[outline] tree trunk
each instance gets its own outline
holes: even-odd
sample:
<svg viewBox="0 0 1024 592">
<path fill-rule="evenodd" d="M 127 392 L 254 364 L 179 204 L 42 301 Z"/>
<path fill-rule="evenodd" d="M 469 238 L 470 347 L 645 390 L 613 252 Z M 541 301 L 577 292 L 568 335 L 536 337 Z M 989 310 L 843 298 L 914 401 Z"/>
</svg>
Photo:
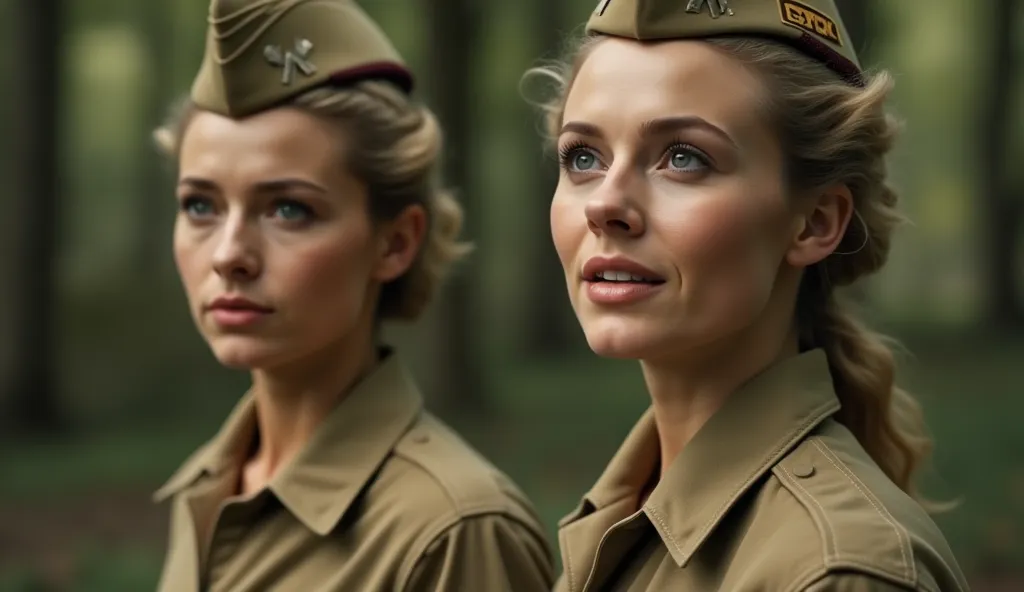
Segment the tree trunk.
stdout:
<svg viewBox="0 0 1024 592">
<path fill-rule="evenodd" d="M 1014 57 L 1013 33 L 1019 3 L 1013 0 L 993 0 L 992 20 L 989 27 L 989 69 L 991 80 L 984 93 L 983 106 L 979 111 L 978 170 L 980 185 L 978 195 L 982 210 L 979 233 L 984 245 L 981 254 L 987 289 L 986 321 L 992 328 L 1001 330 L 1024 327 L 1024 308 L 1018 293 L 1018 280 L 1021 274 L 1021 265 L 1017 263 L 1016 246 L 1022 223 L 1022 197 L 1013 185 L 1006 151 L 1010 149 L 1009 132 L 1012 128 L 1008 123 L 1013 119 L 1013 95 L 1019 73 Z"/>
<path fill-rule="evenodd" d="M 472 184 L 472 127 L 470 118 L 473 112 L 475 55 L 474 49 L 479 46 L 478 32 L 482 23 L 481 12 L 487 8 L 476 0 L 428 0 L 427 7 L 430 23 L 431 54 L 429 59 L 430 85 L 432 102 L 445 133 L 445 182 L 457 189 L 457 195 L 466 212 L 463 236 L 477 243 L 480 237 L 479 224 L 481 214 Z M 483 363 L 476 333 L 480 325 L 476 274 L 478 251 L 461 264 L 442 293 L 436 372 L 435 378 L 440 386 L 436 400 L 441 413 L 465 415 L 482 412 L 485 407 Z"/>
<path fill-rule="evenodd" d="M 529 134 L 528 142 L 536 148 L 531 152 L 535 159 L 536 178 L 529 186 L 527 225 L 532 229 L 545 230 L 529 234 L 536 237 L 523 246 L 528 250 L 530 288 L 525 298 L 526 314 L 525 354 L 540 357 L 564 353 L 570 346 L 573 338 L 570 305 L 562 287 L 565 283 L 564 273 L 547 233 L 551 199 L 558 181 L 558 169 L 552 155 L 554 148 L 543 144 L 544 140 L 534 132 L 540 125 L 523 129 Z M 565 3 L 548 0 L 531 0 L 528 5 L 531 13 L 527 26 L 535 33 L 536 45 L 531 53 L 549 59 L 563 57 L 558 55 L 564 35 Z M 527 114 L 531 121 L 540 123 L 539 114 L 533 110 Z"/>
<path fill-rule="evenodd" d="M 33 434 L 60 432 L 66 425 L 58 395 L 54 356 L 56 296 L 57 202 L 61 189 L 61 170 L 59 153 L 61 80 L 62 74 L 63 8 L 61 0 L 23 0 L 15 4 L 16 38 L 13 83 L 8 87 L 17 116 L 12 124 L 13 146 L 17 146 L 18 162 L 12 171 L 17 224 L 11 228 L 17 235 L 13 259 L 15 280 L 12 285 L 14 357 L 6 389 L 11 405 L 10 420 L 16 430 Z"/>
<path fill-rule="evenodd" d="M 152 136 L 153 129 L 165 122 L 173 96 L 173 61 L 175 12 L 167 0 L 149 0 L 135 4 L 138 25 L 143 34 L 148 57 L 147 76 L 140 90 L 143 96 L 145 119 L 140 127 L 139 145 L 142 152 L 139 169 L 136 174 L 136 198 L 138 205 L 138 248 L 135 253 L 136 272 L 142 277 L 160 278 L 170 260 L 168 246 L 173 218 L 170 207 L 172 186 L 169 182 L 170 163 L 157 151 Z"/>
</svg>

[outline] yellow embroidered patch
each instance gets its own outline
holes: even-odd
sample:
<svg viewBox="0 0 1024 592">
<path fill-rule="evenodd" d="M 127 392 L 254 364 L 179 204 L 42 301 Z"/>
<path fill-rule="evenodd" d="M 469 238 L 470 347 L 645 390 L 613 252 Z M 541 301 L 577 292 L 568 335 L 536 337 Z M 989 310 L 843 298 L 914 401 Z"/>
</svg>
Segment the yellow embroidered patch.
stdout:
<svg viewBox="0 0 1024 592">
<path fill-rule="evenodd" d="M 843 45 L 838 25 L 835 21 L 819 11 L 794 0 L 779 0 L 780 15 L 784 23 L 825 38 L 839 45 Z"/>
</svg>

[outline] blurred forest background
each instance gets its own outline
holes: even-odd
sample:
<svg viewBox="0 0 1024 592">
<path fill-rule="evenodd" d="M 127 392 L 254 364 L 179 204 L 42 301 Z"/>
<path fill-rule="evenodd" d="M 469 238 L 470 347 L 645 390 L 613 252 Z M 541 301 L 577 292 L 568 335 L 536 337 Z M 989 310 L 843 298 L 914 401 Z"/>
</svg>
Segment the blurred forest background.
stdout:
<svg viewBox="0 0 1024 592">
<path fill-rule="evenodd" d="M 0 591 L 124 591 L 153 589 L 164 556 L 166 509 L 150 503 L 150 492 L 217 427 L 248 381 L 217 366 L 191 324 L 170 257 L 173 169 L 153 151 L 150 132 L 189 85 L 202 53 L 207 0 L 5 0 L 0 5 L 0 72 L 5 80 L 0 127 L 0 425 Z M 908 124 L 892 165 L 911 224 L 903 230 L 886 271 L 858 293 L 873 324 L 901 338 L 913 355 L 902 358 L 900 380 L 922 398 L 939 445 L 924 484 L 932 497 L 963 500 L 959 508 L 939 518 L 976 590 L 1024 590 L 1024 166 L 1024 7 L 1024 0 L 840 1 L 852 37 L 868 64 L 890 68 L 899 80 L 892 107 Z M 537 117 L 521 98 L 520 77 L 539 57 L 553 57 L 566 33 L 579 29 L 597 0 L 363 0 L 419 72 L 421 97 L 436 108 L 449 134 L 448 178 L 460 189 L 470 219 L 466 234 L 480 247 L 425 322 L 395 331 L 439 411 L 526 488 L 551 526 L 590 485 L 647 402 L 636 364 L 595 359 L 588 350 L 566 300 L 563 278 L 550 243 L 547 208 L 557 172 L 552 155 L 541 150 Z"/>
</svg>

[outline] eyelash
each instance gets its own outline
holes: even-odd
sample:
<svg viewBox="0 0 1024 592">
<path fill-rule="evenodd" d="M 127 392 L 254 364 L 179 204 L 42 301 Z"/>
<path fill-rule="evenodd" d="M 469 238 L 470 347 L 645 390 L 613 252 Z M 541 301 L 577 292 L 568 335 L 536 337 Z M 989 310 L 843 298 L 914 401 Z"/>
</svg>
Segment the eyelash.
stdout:
<svg viewBox="0 0 1024 592">
<path fill-rule="evenodd" d="M 703 166 L 710 168 L 713 166 L 713 161 L 707 153 L 693 145 L 680 139 L 671 142 L 667 148 L 662 152 L 662 159 L 677 151 L 684 151 L 691 154 L 700 161 Z M 585 142 L 581 140 L 574 140 L 559 149 L 558 154 L 559 164 L 561 168 L 568 170 L 573 156 L 581 150 L 586 150 L 592 153 L 596 158 L 598 155 L 594 149 Z"/>
<path fill-rule="evenodd" d="M 683 152 L 687 152 L 697 159 L 705 167 L 710 169 L 713 165 L 713 161 L 707 153 L 691 144 L 680 139 L 672 142 L 663 153 L 663 158 L 669 156 L 674 152 L 678 151 Z"/>
<path fill-rule="evenodd" d="M 572 157 L 577 151 L 584 150 L 594 151 L 586 142 L 579 140 L 574 140 L 564 146 L 559 148 L 558 154 L 560 166 L 564 169 L 568 169 L 568 166 Z"/>
</svg>

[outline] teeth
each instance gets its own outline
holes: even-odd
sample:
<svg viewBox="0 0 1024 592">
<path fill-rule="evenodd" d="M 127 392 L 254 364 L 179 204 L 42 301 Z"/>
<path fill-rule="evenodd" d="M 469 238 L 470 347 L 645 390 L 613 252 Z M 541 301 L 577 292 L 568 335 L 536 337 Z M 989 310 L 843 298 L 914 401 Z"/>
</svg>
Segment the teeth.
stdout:
<svg viewBox="0 0 1024 592">
<path fill-rule="evenodd" d="M 643 282 L 650 281 L 645 278 L 625 272 L 619 271 L 603 271 L 596 274 L 597 278 L 607 281 L 624 282 Z"/>
</svg>

